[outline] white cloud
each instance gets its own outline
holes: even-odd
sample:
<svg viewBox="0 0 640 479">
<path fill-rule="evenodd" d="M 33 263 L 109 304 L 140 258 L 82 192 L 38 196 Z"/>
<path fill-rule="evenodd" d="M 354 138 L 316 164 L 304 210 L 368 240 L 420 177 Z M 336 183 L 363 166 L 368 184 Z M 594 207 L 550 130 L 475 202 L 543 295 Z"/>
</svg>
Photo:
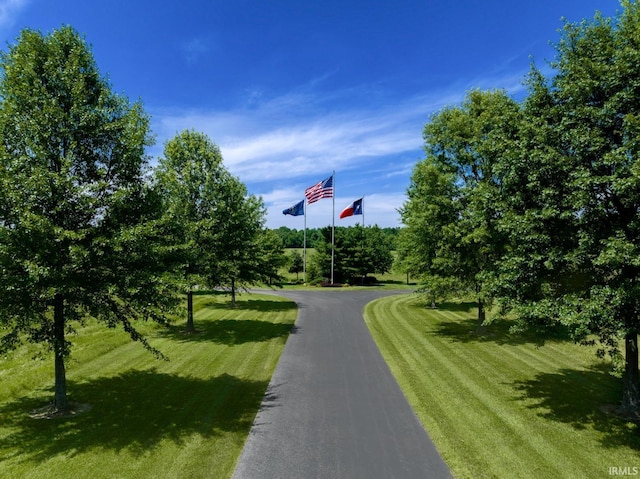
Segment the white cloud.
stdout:
<svg viewBox="0 0 640 479">
<path fill-rule="evenodd" d="M 162 143 L 184 129 L 192 128 L 205 133 L 221 147 L 226 167 L 247 184 L 251 192 L 262 197 L 267 209 L 267 226 L 272 228 L 283 226 L 300 229 L 304 226 L 304 218 L 283 215 L 282 211 L 302 199 L 305 188 L 327 176 L 334 169 L 337 173 L 337 191 L 339 195 L 349 191 L 367 193 L 385 188 L 379 181 L 397 181 L 400 185 L 395 192 L 366 196 L 365 224 L 377 224 L 381 226 L 399 226 L 397 210 L 403 203 L 406 184 L 402 177 L 411 171 L 410 161 L 419 156 L 422 143 L 421 132 L 430 112 L 442 107 L 451 97 L 444 95 L 413 97 L 401 103 L 372 106 L 366 105 L 346 106 L 350 92 L 338 99 L 336 109 L 326 113 L 326 102 L 334 104 L 340 92 L 331 92 L 331 98 L 316 97 L 304 91 L 269 99 L 248 91 L 251 105 L 225 111 L 155 112 L 153 128 Z M 308 206 L 307 225 L 311 228 L 331 225 L 333 201 L 323 200 Z M 343 207 L 357 197 L 337 196 L 336 201 L 336 219 Z M 362 220 L 358 218 L 335 221 L 346 226 Z M 397 156 L 405 154 L 403 162 L 396 162 Z"/>
<path fill-rule="evenodd" d="M 421 131 L 429 113 L 442 106 L 442 97 L 431 99 L 427 97 L 412 98 L 401 104 L 391 104 L 374 107 L 353 107 L 322 114 L 312 108 L 323 101 L 305 94 L 294 93 L 265 101 L 255 108 L 218 112 L 162 112 L 154 114 L 155 122 L 154 129 L 162 143 L 183 129 L 192 128 L 205 133 L 221 147 L 226 166 L 244 181 L 250 182 L 278 178 L 295 178 L 347 168 L 355 168 L 362 162 L 367 163 L 373 158 L 420 150 L 422 142 Z"/>
<path fill-rule="evenodd" d="M 265 179 L 300 176 L 356 166 L 363 158 L 376 157 L 418 149 L 420 145 L 420 138 L 418 134 L 401 130 L 382 132 L 379 122 L 374 121 L 364 124 L 352 121 L 340 122 L 324 122 L 274 130 L 251 138 L 232 141 L 220 144 L 227 166 L 248 181 Z"/>
<path fill-rule="evenodd" d="M 7 26 L 11 25 L 15 22 L 15 18 L 21 9 L 25 7 L 29 0 L 0 0 L 0 26 Z"/>
<path fill-rule="evenodd" d="M 289 94 L 268 98 L 264 92 L 256 90 L 248 91 L 246 99 L 238 107 L 223 111 L 173 111 L 159 110 L 153 113 L 153 128 L 161 144 L 181 130 L 192 129 L 205 133 L 220 146 L 227 168 L 249 186 L 249 191 L 263 198 L 268 211 L 267 226 L 272 227 L 285 226 L 302 229 L 303 222 L 301 218 L 281 215 L 283 210 L 301 199 L 305 188 L 327 176 L 333 170 L 338 172 L 337 192 L 356 191 L 368 194 L 372 191 L 381 192 L 367 196 L 365 218 L 367 225 L 376 223 L 383 227 L 400 225 L 397 209 L 402 206 L 409 177 L 415 162 L 422 157 L 422 130 L 430 115 L 446 106 L 460 104 L 468 88 L 457 85 L 448 90 L 413 96 L 400 101 L 383 103 L 365 100 L 354 90 L 314 94 L 307 85 Z M 307 218 L 309 228 L 331 225 L 331 201 L 324 200 L 310 206 Z M 512 75 L 501 79 L 493 78 L 491 84 L 518 91 Z M 346 204 L 355 199 L 338 197 L 336 203 L 337 215 Z M 479 87 L 486 82 L 480 80 L 474 83 Z"/>
<path fill-rule="evenodd" d="M 303 192 L 305 188 L 301 185 L 294 186 L 291 186 L 287 188 L 275 189 L 268 193 L 261 195 L 266 204 L 271 204 L 278 208 L 284 209 L 303 199 Z"/>
</svg>

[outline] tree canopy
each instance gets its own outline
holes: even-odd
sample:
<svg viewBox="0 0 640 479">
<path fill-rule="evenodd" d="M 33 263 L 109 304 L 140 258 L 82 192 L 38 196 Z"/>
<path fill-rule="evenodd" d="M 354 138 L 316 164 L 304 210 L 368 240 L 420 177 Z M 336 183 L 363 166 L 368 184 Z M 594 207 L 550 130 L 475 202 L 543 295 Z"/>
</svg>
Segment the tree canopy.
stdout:
<svg viewBox="0 0 640 479">
<path fill-rule="evenodd" d="M 494 266 L 504 244 L 504 236 L 497 227 L 496 195 L 497 179 L 494 169 L 504 154 L 505 137 L 513 137 L 519 105 L 502 91 L 471 91 L 460 107 L 449 107 L 433 115 L 424 130 L 426 159 L 415 169 L 408 192 L 408 200 L 400 212 L 407 227 L 400 250 L 400 261 L 406 271 L 421 276 L 426 288 L 435 296 L 456 292 L 471 291 L 477 299 L 479 306 L 479 328 L 485 320 L 485 305 L 490 299 L 486 283 L 487 274 Z"/>
<path fill-rule="evenodd" d="M 498 284 L 506 305 L 529 324 L 559 323 L 567 326 L 576 340 L 591 343 L 594 334 L 600 341 L 602 355 L 606 352 L 626 365 L 623 410 L 637 411 L 640 401 L 637 336 L 640 328 L 640 221 L 640 160 L 639 156 L 640 80 L 640 6 L 635 2 L 624 1 L 623 10 L 615 20 L 599 15 L 577 24 L 566 23 L 560 42 L 556 45 L 555 76 L 546 82 L 535 68 L 530 77 L 530 98 L 524 105 L 525 121 L 522 138 L 534 148 L 517 150 L 522 161 L 519 171 L 514 171 L 515 165 L 505 167 L 505 196 L 508 218 L 504 226 L 514 236 L 522 236 L 525 240 L 514 243 Z M 509 194 L 516 189 L 521 190 L 524 176 L 530 186 L 523 195 Z M 622 356 L 619 348 L 621 339 L 627 352 Z M 528 257 L 529 268 L 523 268 L 523 257 Z"/>
<path fill-rule="evenodd" d="M 281 237 L 285 248 L 304 248 L 304 237 L 305 233 L 304 229 L 298 229 L 282 226 L 272 230 L 275 232 Z M 325 241 L 322 232 L 322 228 L 308 228 L 306 231 L 306 246 L 309 247 L 314 248 L 318 242 Z M 392 244 L 395 249 L 395 242 L 400 233 L 401 228 L 397 227 L 382 227 L 381 230 L 387 238 Z"/>
<path fill-rule="evenodd" d="M 179 252 L 179 268 L 177 285 L 187 296 L 187 331 L 194 331 L 193 314 L 193 290 L 199 285 L 210 286 L 215 275 L 212 270 L 217 264 L 220 254 L 218 235 L 217 213 L 221 206 L 223 192 L 231 178 L 222 163 L 222 156 L 218 147 L 204 134 L 195 131 L 185 130 L 166 142 L 163 155 L 155 169 L 155 183 L 163 199 L 164 223 L 173 230 L 173 241 Z"/>
<path fill-rule="evenodd" d="M 234 292 L 237 285 L 251 284 L 263 281 L 268 282 L 277 278 L 277 269 L 284 259 L 278 258 L 278 251 L 282 249 L 280 238 L 273 233 L 263 231 L 264 209 L 261 199 L 247 193 L 246 186 L 224 168 L 222 155 L 218 146 L 203 133 L 185 130 L 166 143 L 164 153 L 155 171 L 156 182 L 164 200 L 165 224 L 173 225 L 182 256 L 180 287 L 187 295 L 187 330 L 193 331 L 193 290 L 198 287 L 212 288 L 228 287 Z"/>
<path fill-rule="evenodd" d="M 160 200 L 145 180 L 147 162 L 144 151 L 151 143 L 149 120 L 140 103 L 131 104 L 125 97 L 115 94 L 99 72 L 90 49 L 81 36 L 69 26 L 46 35 L 30 30 L 23 31 L 16 43 L 0 55 L 0 257 L 0 325 L 4 331 L 0 344 L 2 350 L 13 348 L 23 339 L 45 343 L 54 353 L 56 370 L 55 407 L 64 411 L 67 407 L 64 361 L 71 348 L 64 335 L 72 329 L 70 321 L 92 316 L 102 320 L 110 327 L 121 325 L 132 337 L 150 347 L 133 326 L 133 320 L 149 318 L 161 322 L 172 303 L 163 268 L 154 252 L 155 238 L 154 222 L 160 213 Z"/>
<path fill-rule="evenodd" d="M 357 226 L 353 227 L 335 227 L 334 269 L 334 281 L 338 283 L 346 282 L 351 283 L 363 282 L 368 274 L 384 274 L 390 270 L 393 262 L 392 249 L 392 244 L 380 227 L 374 226 L 366 227 Z M 310 281 L 331 277 L 331 228 L 327 227 L 322 230 L 324 241 L 316 243 L 316 250 L 311 256 L 308 271 Z"/>
<path fill-rule="evenodd" d="M 467 279 L 482 280 L 485 297 L 497 297 L 503 314 L 515 315 L 520 329 L 531 328 L 541 331 L 560 326 L 567 328 L 575 339 L 589 344 L 599 339 L 601 355 L 607 352 L 625 367 L 622 410 L 636 412 L 640 403 L 637 336 L 640 329 L 640 140 L 640 7 L 637 2 L 622 1 L 623 10 L 614 20 L 598 14 L 591 20 L 565 24 L 552 67 L 555 73 L 548 79 L 533 65 L 527 80 L 528 96 L 519 104 L 499 92 L 470 92 L 461 106 L 446 109 L 434 115 L 425 128 L 426 159 L 416 166 L 402 215 L 407 228 L 400 248 L 405 269 L 423 274 L 427 283 L 439 278 L 460 285 Z M 408 242 L 421 242 L 411 250 Z"/>
</svg>

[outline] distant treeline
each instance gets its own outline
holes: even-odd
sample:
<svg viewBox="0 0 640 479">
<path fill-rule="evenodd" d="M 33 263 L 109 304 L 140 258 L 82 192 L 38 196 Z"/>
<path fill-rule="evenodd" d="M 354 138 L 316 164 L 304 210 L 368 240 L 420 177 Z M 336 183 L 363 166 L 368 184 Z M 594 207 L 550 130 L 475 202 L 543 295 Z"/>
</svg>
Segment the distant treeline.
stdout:
<svg viewBox="0 0 640 479">
<path fill-rule="evenodd" d="M 302 248 L 304 240 L 304 230 L 292 229 L 284 226 L 273 230 L 282 240 L 285 248 Z M 322 230 L 321 228 L 307 229 L 306 238 L 307 247 L 314 247 L 319 241 L 323 241 Z M 390 226 L 385 228 L 380 228 L 383 233 L 387 236 L 391 243 L 395 249 L 396 239 L 400 231 L 400 227 L 391 228 Z M 346 228 L 344 227 L 336 227 L 336 230 L 340 228 Z"/>
</svg>

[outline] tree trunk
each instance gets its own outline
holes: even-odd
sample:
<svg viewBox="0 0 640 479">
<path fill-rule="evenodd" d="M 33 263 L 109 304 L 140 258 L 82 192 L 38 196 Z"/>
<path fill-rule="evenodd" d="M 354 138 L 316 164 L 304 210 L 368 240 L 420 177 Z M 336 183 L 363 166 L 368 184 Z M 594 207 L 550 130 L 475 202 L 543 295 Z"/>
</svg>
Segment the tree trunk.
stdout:
<svg viewBox="0 0 640 479">
<path fill-rule="evenodd" d="M 235 280 L 233 277 L 231 280 L 231 298 L 232 306 L 236 307 L 236 301 L 235 284 Z"/>
<path fill-rule="evenodd" d="M 55 363 L 55 379 L 54 408 L 59 412 L 63 412 L 67 411 L 69 407 L 67 399 L 66 388 L 66 377 L 64 360 L 65 356 L 65 331 L 64 308 L 64 297 L 59 293 L 54 296 L 54 326 L 53 330 L 54 334 L 53 340 Z"/>
<path fill-rule="evenodd" d="M 193 313 L 193 291 L 190 286 L 187 296 L 187 324 L 186 328 L 187 332 L 195 332 Z"/>
<path fill-rule="evenodd" d="M 486 332 L 486 328 L 484 324 L 486 317 L 485 303 L 482 299 L 478 299 L 478 314 L 476 334 L 483 334 Z"/>
<path fill-rule="evenodd" d="M 638 336 L 636 331 L 627 334 L 625 338 L 625 365 L 623 393 L 622 409 L 624 413 L 635 414 L 638 412 L 638 407 L 640 404 L 640 386 L 638 366 L 639 366 L 638 349 Z"/>
</svg>

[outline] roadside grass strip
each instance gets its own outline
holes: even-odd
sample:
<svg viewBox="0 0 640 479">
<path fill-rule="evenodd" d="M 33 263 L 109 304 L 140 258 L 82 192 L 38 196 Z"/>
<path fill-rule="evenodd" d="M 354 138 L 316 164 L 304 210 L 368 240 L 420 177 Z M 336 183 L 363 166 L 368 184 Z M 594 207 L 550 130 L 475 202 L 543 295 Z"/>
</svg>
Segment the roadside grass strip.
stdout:
<svg viewBox="0 0 640 479">
<path fill-rule="evenodd" d="M 402 295 L 379 299 L 367 305 L 364 310 L 365 320 L 380 350 L 414 410 L 456 478 L 603 478 L 621 471 L 640 471 L 640 427 L 605 411 L 621 400 L 621 380 L 611 376 L 608 362 L 597 359 L 594 348 L 576 345 L 567 340 L 549 339 L 544 344 L 509 333 L 509 321 L 495 321 L 483 335 L 475 334 L 477 310 L 471 303 L 449 303 L 432 310 L 418 295 Z"/>
<path fill-rule="evenodd" d="M 278 297 L 252 294 L 240 296 L 237 308 L 230 307 L 228 295 L 197 295 L 194 301 L 196 334 L 185 334 L 183 319 L 169 330 L 147 323 L 140 327 L 152 345 L 168 357 L 170 361 L 158 360 L 121 330 L 108 329 L 92 320 L 70 338 L 74 345 L 67 369 L 68 395 L 72 403 L 83 405 L 86 411 L 72 417 L 35 420 L 29 412 L 50 403 L 53 393 L 53 361 L 49 354 L 41 360 L 32 360 L 37 350 L 33 345 L 28 345 L 0 359 L 0 477 L 5 478 L 227 478 L 231 476 L 253 421 L 297 314 L 295 303 Z"/>
</svg>

